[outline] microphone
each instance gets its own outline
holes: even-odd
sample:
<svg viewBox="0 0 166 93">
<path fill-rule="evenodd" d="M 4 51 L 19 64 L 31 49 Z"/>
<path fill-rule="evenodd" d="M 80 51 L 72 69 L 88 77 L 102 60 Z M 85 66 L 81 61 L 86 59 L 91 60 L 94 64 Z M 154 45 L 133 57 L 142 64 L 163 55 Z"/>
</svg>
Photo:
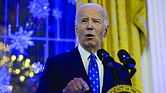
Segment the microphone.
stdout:
<svg viewBox="0 0 166 93">
<path fill-rule="evenodd" d="M 135 65 L 136 65 L 135 61 L 129 54 L 126 50 L 122 49 L 120 50 L 119 50 L 118 54 L 117 54 L 119 59 L 123 64 L 124 68 L 130 69 L 131 70 L 127 77 L 125 79 L 125 84 L 130 80 L 135 73 L 136 71 Z"/>
<path fill-rule="evenodd" d="M 135 66 L 136 65 L 135 61 L 129 54 L 126 50 L 122 49 L 120 50 L 119 50 L 118 54 L 117 54 L 119 59 L 123 64 L 124 68 L 131 69 L 135 69 L 134 65 Z"/>
<path fill-rule="evenodd" d="M 102 63 L 104 66 L 105 67 L 111 68 L 111 75 L 114 81 L 115 81 L 115 85 L 120 85 L 121 82 L 120 75 L 118 75 L 118 71 L 114 66 L 114 59 L 110 56 L 108 52 L 107 53 L 104 49 L 100 49 L 97 51 L 97 55 L 102 62 Z"/>
<path fill-rule="evenodd" d="M 97 51 L 97 55 L 102 62 L 105 67 L 109 67 L 114 68 L 114 59 L 110 56 L 108 52 L 107 53 L 104 49 L 100 49 Z"/>
</svg>

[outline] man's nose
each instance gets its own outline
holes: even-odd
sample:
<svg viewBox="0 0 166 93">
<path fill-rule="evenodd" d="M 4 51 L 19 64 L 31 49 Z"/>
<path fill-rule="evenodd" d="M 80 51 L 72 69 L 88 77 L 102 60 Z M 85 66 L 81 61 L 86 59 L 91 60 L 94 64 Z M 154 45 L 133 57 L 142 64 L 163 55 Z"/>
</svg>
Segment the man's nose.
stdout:
<svg viewBox="0 0 166 93">
<path fill-rule="evenodd" d="M 91 21 L 88 22 L 87 30 L 93 30 L 93 26 Z"/>
</svg>

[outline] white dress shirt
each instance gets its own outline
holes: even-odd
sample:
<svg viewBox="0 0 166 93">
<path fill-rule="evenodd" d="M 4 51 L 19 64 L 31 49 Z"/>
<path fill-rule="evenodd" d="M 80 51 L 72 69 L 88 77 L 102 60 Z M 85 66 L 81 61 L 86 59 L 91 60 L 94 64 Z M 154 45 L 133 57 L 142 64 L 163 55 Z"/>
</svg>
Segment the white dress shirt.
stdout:
<svg viewBox="0 0 166 93">
<path fill-rule="evenodd" d="M 88 68 L 90 59 L 88 59 L 91 54 L 92 53 L 90 53 L 87 51 L 79 44 L 78 49 L 81 56 L 82 62 L 83 60 L 84 67 L 86 71 L 86 72 L 88 76 Z M 100 93 L 102 92 L 103 80 L 104 72 L 103 65 L 99 58 L 98 57 L 96 52 L 95 55 L 97 57 L 96 61 L 97 61 L 99 71 L 100 83 Z"/>
</svg>

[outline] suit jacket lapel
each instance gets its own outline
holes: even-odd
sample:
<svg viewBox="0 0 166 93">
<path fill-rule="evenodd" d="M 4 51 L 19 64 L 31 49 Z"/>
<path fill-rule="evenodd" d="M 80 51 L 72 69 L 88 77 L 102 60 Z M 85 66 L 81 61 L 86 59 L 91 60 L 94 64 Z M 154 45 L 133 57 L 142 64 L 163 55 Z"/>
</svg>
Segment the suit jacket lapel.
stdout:
<svg viewBox="0 0 166 93">
<path fill-rule="evenodd" d="M 69 53 L 69 61 L 73 67 L 73 68 L 77 74 L 79 76 L 77 77 L 82 77 L 85 82 L 89 85 L 90 85 L 89 81 L 88 76 L 86 73 L 82 60 L 78 50 L 78 47 L 76 48 L 72 51 Z"/>
</svg>

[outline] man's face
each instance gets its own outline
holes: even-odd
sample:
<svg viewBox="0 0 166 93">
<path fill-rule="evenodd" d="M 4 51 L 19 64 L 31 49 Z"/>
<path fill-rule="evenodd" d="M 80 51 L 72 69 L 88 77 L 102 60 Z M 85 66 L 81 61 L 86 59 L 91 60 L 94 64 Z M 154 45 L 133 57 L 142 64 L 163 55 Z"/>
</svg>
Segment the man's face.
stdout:
<svg viewBox="0 0 166 93">
<path fill-rule="evenodd" d="M 109 27 L 105 25 L 104 20 L 104 15 L 105 17 L 103 9 L 97 6 L 84 6 L 84 7 L 80 9 L 79 14 L 78 12 L 77 26 L 75 26 L 76 36 L 77 34 L 80 44 L 84 47 L 96 47 L 96 45 L 99 49 L 101 45 L 101 41 L 102 41 L 105 36 L 106 38 L 108 28 Z"/>
</svg>

